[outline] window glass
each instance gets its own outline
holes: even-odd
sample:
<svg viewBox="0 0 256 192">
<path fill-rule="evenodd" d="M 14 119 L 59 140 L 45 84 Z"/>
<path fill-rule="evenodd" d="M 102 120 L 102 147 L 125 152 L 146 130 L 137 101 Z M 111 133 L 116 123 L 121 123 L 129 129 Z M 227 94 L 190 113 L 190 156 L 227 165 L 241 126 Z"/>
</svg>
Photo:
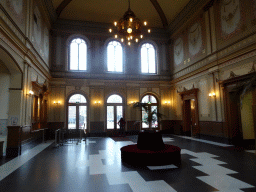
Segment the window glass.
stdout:
<svg viewBox="0 0 256 192">
<path fill-rule="evenodd" d="M 75 39 L 73 39 L 70 45 L 70 70 L 87 70 L 87 47 L 86 43 L 83 39 L 77 38 Z"/>
<path fill-rule="evenodd" d="M 111 95 L 107 100 L 107 103 L 122 103 L 122 99 L 119 95 L 113 94 L 115 95 Z"/>
<path fill-rule="evenodd" d="M 156 73 L 156 68 L 155 53 L 155 49 L 153 45 L 148 43 L 146 43 L 142 45 L 141 50 L 141 72 L 144 73 Z"/>
<path fill-rule="evenodd" d="M 71 96 L 69 100 L 69 103 L 86 103 L 87 102 L 85 97 L 84 96 L 79 94 L 74 94 L 76 95 Z"/>
<path fill-rule="evenodd" d="M 157 103 L 157 102 L 156 98 L 152 95 L 147 95 L 143 97 L 141 102 L 144 103 L 150 103 L 148 102 L 153 103 Z"/>
<path fill-rule="evenodd" d="M 108 71 L 115 72 L 123 72 L 123 62 L 122 45 L 117 41 L 111 41 L 108 45 L 107 50 L 107 54 L 108 62 L 107 60 Z"/>
</svg>

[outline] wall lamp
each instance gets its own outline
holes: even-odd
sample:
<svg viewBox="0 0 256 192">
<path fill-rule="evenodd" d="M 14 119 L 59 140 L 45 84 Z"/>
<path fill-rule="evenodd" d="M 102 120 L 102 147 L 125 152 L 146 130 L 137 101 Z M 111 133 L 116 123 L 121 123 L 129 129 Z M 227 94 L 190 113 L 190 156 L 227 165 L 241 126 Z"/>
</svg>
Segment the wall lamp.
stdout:
<svg viewBox="0 0 256 192">
<path fill-rule="evenodd" d="M 31 89 L 27 95 L 29 96 L 33 96 L 34 94 L 34 93 Z"/>
<path fill-rule="evenodd" d="M 57 105 L 61 103 L 60 101 L 56 102 L 55 100 L 53 103 L 53 104 L 57 104 Z"/>
<path fill-rule="evenodd" d="M 213 93 L 209 93 L 209 97 L 216 97 L 216 95 L 213 91 Z"/>
<path fill-rule="evenodd" d="M 168 101 L 165 101 L 164 104 L 170 104 L 172 102 Z"/>
<path fill-rule="evenodd" d="M 100 104 L 102 102 L 100 101 L 95 101 L 94 104 Z"/>
</svg>

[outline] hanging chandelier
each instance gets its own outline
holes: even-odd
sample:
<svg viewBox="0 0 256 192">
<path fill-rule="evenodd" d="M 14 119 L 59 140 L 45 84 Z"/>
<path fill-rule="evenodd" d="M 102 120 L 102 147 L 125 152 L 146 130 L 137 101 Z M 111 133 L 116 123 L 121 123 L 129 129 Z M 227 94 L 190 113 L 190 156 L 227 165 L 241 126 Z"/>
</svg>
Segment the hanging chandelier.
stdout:
<svg viewBox="0 0 256 192">
<path fill-rule="evenodd" d="M 139 40 L 143 38 L 145 33 L 145 28 L 144 31 L 142 26 L 147 26 L 147 22 L 145 20 L 143 23 L 136 17 L 134 13 L 130 8 L 130 0 L 128 0 L 129 5 L 128 9 L 123 16 L 118 22 L 116 21 L 114 21 L 114 29 L 110 28 L 109 31 L 111 33 L 115 33 L 114 37 L 117 39 L 120 39 L 121 42 L 127 42 L 128 46 L 129 44 L 130 46 L 132 41 L 139 42 Z M 149 29 L 148 28 L 147 33 L 149 33 L 152 31 Z"/>
</svg>

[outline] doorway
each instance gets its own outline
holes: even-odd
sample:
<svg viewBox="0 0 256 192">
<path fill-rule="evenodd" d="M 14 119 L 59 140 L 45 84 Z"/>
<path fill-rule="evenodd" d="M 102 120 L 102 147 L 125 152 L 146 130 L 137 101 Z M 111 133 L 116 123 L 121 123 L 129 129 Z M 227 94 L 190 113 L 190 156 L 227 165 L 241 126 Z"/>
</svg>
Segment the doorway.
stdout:
<svg viewBox="0 0 256 192">
<path fill-rule="evenodd" d="M 68 102 L 68 129 L 87 129 L 87 101 L 85 97 L 83 95 L 79 94 L 75 94 L 71 96 Z"/>
<path fill-rule="evenodd" d="M 198 102 L 197 95 L 198 89 L 196 88 L 193 89 L 184 91 L 179 93 L 180 94 L 183 101 L 183 111 L 182 115 L 183 119 L 183 135 L 194 137 L 198 136 L 200 132 L 199 121 Z"/>
<path fill-rule="evenodd" d="M 110 130 L 115 130 L 120 129 L 120 125 L 119 127 L 118 122 L 124 115 L 123 110 L 123 101 L 122 97 L 116 94 L 112 94 L 114 95 L 109 96 L 107 100 L 107 129 Z"/>
</svg>

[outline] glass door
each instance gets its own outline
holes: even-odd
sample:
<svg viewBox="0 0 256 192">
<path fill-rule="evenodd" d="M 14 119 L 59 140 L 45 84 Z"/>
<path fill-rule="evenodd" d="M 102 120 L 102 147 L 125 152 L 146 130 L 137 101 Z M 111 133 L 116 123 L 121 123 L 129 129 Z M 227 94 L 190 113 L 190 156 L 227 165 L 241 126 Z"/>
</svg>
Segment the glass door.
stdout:
<svg viewBox="0 0 256 192">
<path fill-rule="evenodd" d="M 68 104 L 68 129 L 87 129 L 87 103 L 86 99 L 83 95 L 79 94 L 75 94 L 70 97 Z"/>
<path fill-rule="evenodd" d="M 115 94 L 110 96 L 109 97 L 107 100 L 107 129 L 120 129 L 120 125 L 119 127 L 118 122 L 123 116 L 123 102 L 122 98 L 118 95 Z"/>
</svg>

